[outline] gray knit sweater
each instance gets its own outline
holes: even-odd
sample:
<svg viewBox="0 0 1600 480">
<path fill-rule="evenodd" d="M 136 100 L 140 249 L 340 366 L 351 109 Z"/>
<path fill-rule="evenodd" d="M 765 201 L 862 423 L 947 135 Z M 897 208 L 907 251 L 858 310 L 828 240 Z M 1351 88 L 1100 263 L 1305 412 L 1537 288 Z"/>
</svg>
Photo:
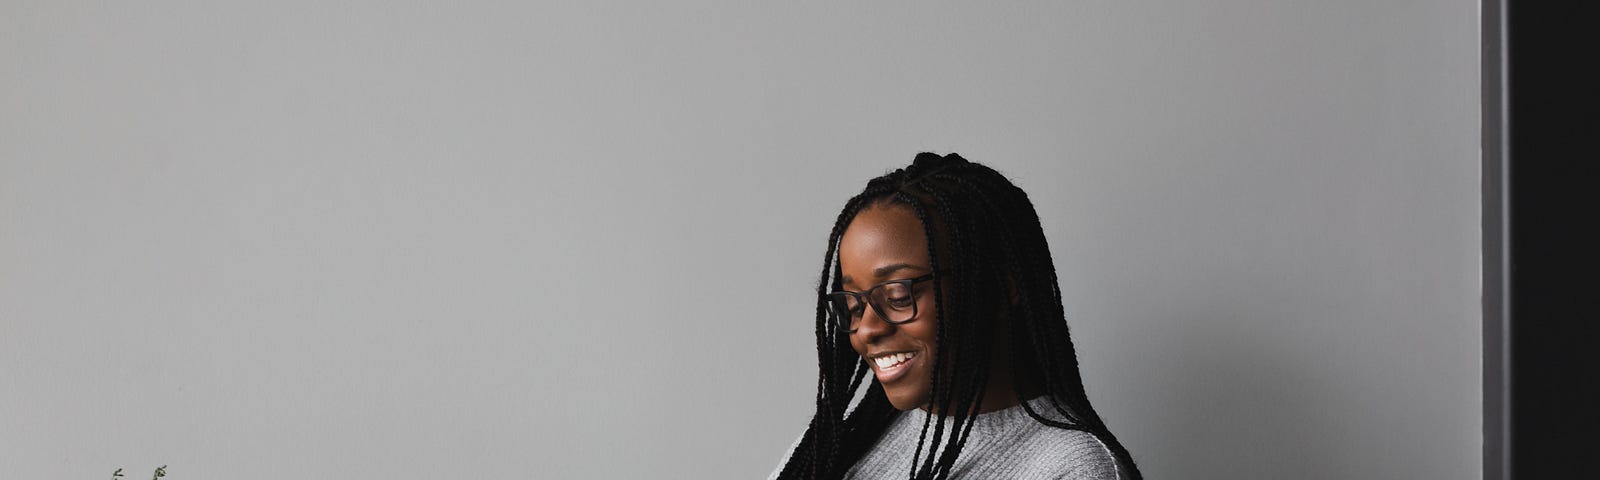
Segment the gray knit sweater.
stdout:
<svg viewBox="0 0 1600 480">
<path fill-rule="evenodd" d="M 1032 418 L 1019 406 L 976 415 L 968 438 L 951 471 L 951 479 L 983 479 L 1056 480 L 1060 479 L 1115 480 L 1123 478 L 1109 450 L 1096 436 L 1087 432 L 1063 429 L 1043 424 Z M 929 414 L 919 409 L 900 412 L 872 448 L 844 476 L 849 479 L 906 478 L 912 470 L 912 461 L 924 421 Z M 1028 402 L 1034 411 L 1047 418 L 1065 421 L 1050 405 L 1046 397 L 1038 397 Z M 797 439 L 768 479 L 775 479 L 799 442 Z M 942 418 L 947 433 L 950 428 L 950 418 Z M 922 458 L 927 459 L 928 447 L 924 445 Z M 934 425 L 929 423 L 930 436 Z"/>
</svg>

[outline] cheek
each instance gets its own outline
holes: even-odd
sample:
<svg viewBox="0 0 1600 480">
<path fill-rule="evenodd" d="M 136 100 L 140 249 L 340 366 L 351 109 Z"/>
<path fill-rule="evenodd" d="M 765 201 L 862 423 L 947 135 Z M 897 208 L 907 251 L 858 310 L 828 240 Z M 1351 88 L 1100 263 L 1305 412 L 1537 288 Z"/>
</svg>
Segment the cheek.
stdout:
<svg viewBox="0 0 1600 480">
<path fill-rule="evenodd" d="M 917 320 L 912 323 L 916 326 L 910 330 L 915 331 L 914 335 L 932 345 L 937 331 L 939 321 L 938 316 L 937 302 L 929 296 L 922 299 L 918 302 Z"/>
<path fill-rule="evenodd" d="M 928 353 L 934 353 L 937 349 L 937 339 L 939 324 L 935 301 L 931 297 L 922 299 L 918 304 L 918 319 L 907 326 L 903 331 L 908 335 L 916 339 Z M 932 370 L 932 362 L 923 362 L 918 368 L 920 375 L 925 376 L 930 374 Z"/>
</svg>

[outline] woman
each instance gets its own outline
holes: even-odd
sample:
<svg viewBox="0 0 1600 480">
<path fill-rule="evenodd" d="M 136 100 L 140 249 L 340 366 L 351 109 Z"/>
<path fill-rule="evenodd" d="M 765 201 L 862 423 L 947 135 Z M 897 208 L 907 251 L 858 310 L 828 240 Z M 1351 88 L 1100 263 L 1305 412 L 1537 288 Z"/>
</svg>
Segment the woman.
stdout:
<svg viewBox="0 0 1600 480">
<path fill-rule="evenodd" d="M 869 181 L 864 191 L 847 201 L 833 228 L 818 289 L 816 332 L 820 375 L 814 417 L 770 479 L 907 478 L 1142 479 L 1128 452 L 1109 430 L 1085 397 L 1051 259 L 1037 215 L 1026 194 L 993 169 L 952 155 L 922 154 L 909 166 Z M 873 376 L 858 404 L 849 404 L 869 371 Z"/>
</svg>

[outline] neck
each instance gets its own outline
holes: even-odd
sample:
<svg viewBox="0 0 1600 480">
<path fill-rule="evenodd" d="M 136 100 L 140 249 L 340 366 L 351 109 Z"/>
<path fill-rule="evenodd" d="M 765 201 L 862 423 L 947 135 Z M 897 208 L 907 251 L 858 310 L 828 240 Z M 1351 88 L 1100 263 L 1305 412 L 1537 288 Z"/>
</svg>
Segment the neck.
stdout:
<svg viewBox="0 0 1600 480">
<path fill-rule="evenodd" d="M 968 411 L 975 414 L 987 413 L 1020 405 L 1019 395 L 1024 401 L 1038 397 L 1044 393 L 1042 388 L 1035 381 L 1016 382 L 1013 377 L 1011 366 L 1007 364 L 998 364 L 993 366 L 986 386 L 981 404 L 974 405 Z M 929 403 L 918 408 L 924 411 L 937 413 L 938 409 L 930 399 Z"/>
<path fill-rule="evenodd" d="M 1009 341 L 1010 337 L 1010 318 L 1006 315 L 1007 309 L 1002 309 L 998 317 L 995 333 L 991 336 L 989 373 L 981 404 L 973 405 L 969 413 L 987 413 L 1020 405 L 1019 395 L 1024 401 L 1038 397 L 1044 393 L 1038 372 L 1020 374 L 1020 379 L 1013 373 L 1018 371 L 1012 364 L 1012 346 Z M 918 408 L 931 412 L 938 410 L 930 402 Z"/>
</svg>

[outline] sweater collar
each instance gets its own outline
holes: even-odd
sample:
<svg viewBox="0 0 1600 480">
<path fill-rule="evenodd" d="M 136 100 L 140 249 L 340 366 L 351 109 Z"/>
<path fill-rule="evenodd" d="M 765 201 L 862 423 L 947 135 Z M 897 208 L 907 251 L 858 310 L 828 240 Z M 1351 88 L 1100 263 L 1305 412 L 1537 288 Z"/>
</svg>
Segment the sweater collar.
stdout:
<svg viewBox="0 0 1600 480">
<path fill-rule="evenodd" d="M 1027 411 L 1021 403 L 1007 408 L 978 414 L 972 419 L 972 425 L 973 435 L 991 435 L 1022 426 L 1038 423 Z M 1045 418 L 1062 422 L 1070 422 L 1053 407 L 1047 395 L 1041 395 L 1025 402 L 1035 413 Z M 913 411 L 921 414 L 912 416 L 918 425 L 929 416 L 928 412 L 918 409 Z M 940 421 L 949 426 L 950 417 L 941 417 Z"/>
</svg>

